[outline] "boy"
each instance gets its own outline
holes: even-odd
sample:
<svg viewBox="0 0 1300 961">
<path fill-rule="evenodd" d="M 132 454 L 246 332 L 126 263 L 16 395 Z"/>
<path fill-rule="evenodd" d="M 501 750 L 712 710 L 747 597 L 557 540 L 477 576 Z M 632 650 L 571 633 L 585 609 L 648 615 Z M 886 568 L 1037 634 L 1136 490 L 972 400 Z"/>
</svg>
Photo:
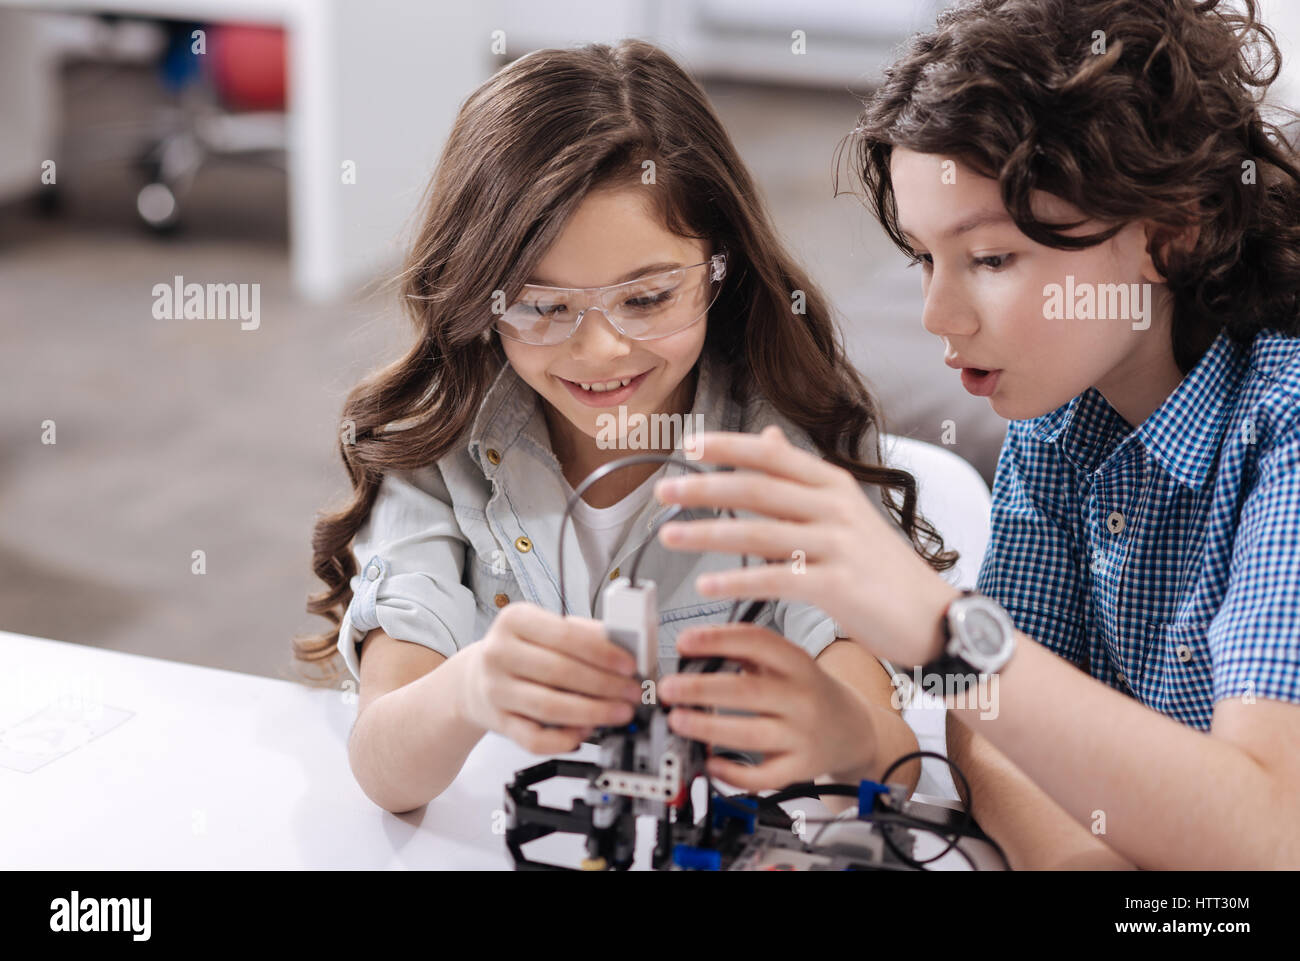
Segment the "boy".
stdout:
<svg viewBox="0 0 1300 961">
<path fill-rule="evenodd" d="M 950 753 L 971 780 L 973 812 L 1018 866 L 1089 865 L 1155 868 L 1300 867 L 1300 501 L 1300 228 L 1300 175 L 1293 150 L 1262 118 L 1252 91 L 1271 82 L 1276 44 L 1254 13 L 1186 0 L 985 0 L 951 9 L 888 70 L 858 129 L 866 197 L 891 238 L 922 267 L 925 327 L 943 340 L 946 364 L 1011 422 L 995 478 L 992 541 L 973 596 L 961 596 L 921 563 L 835 468 L 792 449 L 773 429 L 758 437 L 705 435 L 702 459 L 757 471 L 700 475 L 658 485 L 664 502 L 751 510 L 776 520 L 666 525 L 661 538 L 670 547 L 807 558 L 801 574 L 784 561 L 713 577 L 698 586 L 707 596 L 799 598 L 818 605 L 877 655 L 948 679 L 951 692 L 974 674 L 999 697 L 996 717 L 981 721 L 973 698 L 949 697 Z M 682 654 L 726 654 L 727 644 L 681 637 Z"/>
</svg>

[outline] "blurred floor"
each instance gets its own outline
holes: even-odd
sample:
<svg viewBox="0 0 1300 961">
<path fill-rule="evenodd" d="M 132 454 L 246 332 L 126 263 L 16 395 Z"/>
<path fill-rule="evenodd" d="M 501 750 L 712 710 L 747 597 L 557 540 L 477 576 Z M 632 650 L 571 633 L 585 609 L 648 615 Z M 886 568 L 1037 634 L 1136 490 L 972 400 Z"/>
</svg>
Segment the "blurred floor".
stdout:
<svg viewBox="0 0 1300 961">
<path fill-rule="evenodd" d="M 320 586 L 310 572 L 310 534 L 315 511 L 344 497 L 348 482 L 333 449 L 342 396 L 361 374 L 401 351 L 408 330 L 389 293 L 373 291 L 348 303 L 325 307 L 299 302 L 290 291 L 286 245 L 286 178 L 275 169 L 221 164 L 204 169 L 185 203 L 190 229 L 163 240 L 137 227 L 128 145 L 162 95 L 148 72 L 83 64 L 69 70 L 65 90 L 65 143 L 59 168 L 61 212 L 44 218 L 24 204 L 0 211 L 0 323 L 4 339 L 4 417 L 0 419 L 0 629 L 269 676 L 291 677 L 289 638 L 326 625 L 303 611 L 305 595 Z M 831 159 L 836 143 L 854 124 L 858 106 L 852 95 L 716 83 L 709 88 L 720 113 L 763 188 L 779 229 L 843 313 L 852 354 L 877 389 L 892 431 L 938 442 L 945 418 L 957 422 L 957 449 L 989 476 L 1004 425 L 942 368 L 939 343 L 919 327 L 919 282 L 853 196 L 831 196 Z M 237 321 L 165 321 L 152 318 L 153 286 L 180 274 L 188 281 L 261 283 L 261 328 L 242 332 Z M 45 420 L 56 422 L 57 444 L 40 443 Z M 206 574 L 191 573 L 195 550 L 206 554 Z"/>
</svg>

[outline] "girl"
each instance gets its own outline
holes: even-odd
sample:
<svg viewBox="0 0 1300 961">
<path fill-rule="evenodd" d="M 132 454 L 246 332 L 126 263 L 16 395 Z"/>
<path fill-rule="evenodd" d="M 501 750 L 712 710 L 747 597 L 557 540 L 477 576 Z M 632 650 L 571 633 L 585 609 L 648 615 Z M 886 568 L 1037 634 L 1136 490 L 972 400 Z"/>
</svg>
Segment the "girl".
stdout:
<svg viewBox="0 0 1300 961">
<path fill-rule="evenodd" d="M 950 692 L 950 753 L 971 779 L 973 813 L 1018 865 L 1098 864 L 1152 868 L 1300 867 L 1300 479 L 1300 165 L 1283 136 L 1262 118 L 1257 94 L 1277 75 L 1279 50 L 1254 8 L 1176 0 L 981 0 L 949 11 L 889 69 L 861 119 L 859 158 L 870 204 L 893 241 L 922 267 L 923 325 L 943 341 L 945 363 L 1011 422 L 996 472 L 991 543 L 977 585 L 983 597 L 961 598 L 893 541 L 841 470 L 791 449 L 774 428 L 761 437 L 702 438 L 704 460 L 767 471 L 772 477 L 719 474 L 659 483 L 665 502 L 753 509 L 783 519 L 744 526 L 721 520 L 664 526 L 663 543 L 690 550 L 757 551 L 771 558 L 797 543 L 808 551 L 807 573 L 795 579 L 777 567 L 731 573 L 698 585 L 705 596 L 801 599 L 819 605 L 878 654 L 944 677 L 981 672 L 1000 698 L 988 721 Z M 723 654 L 726 645 L 683 638 L 682 654 Z"/>
<path fill-rule="evenodd" d="M 466 100 L 447 142 L 402 284 L 417 336 L 406 357 L 354 388 L 343 411 L 356 439 L 340 446 L 354 489 L 350 505 L 318 520 L 313 568 L 329 587 L 308 605 L 339 628 L 295 647 L 300 659 L 316 662 L 338 651 L 360 684 L 359 716 L 350 740 L 350 765 L 368 797 L 392 812 L 416 808 L 445 790 L 482 734 L 494 730 L 539 753 L 571 752 L 598 726 L 625 723 L 642 696 L 630 656 L 606 639 L 600 623 L 604 588 L 651 534 L 662 509 L 650 498 L 651 479 L 682 472 L 650 466 L 614 473 L 586 490 L 568 535 L 562 606 L 557 546 L 561 513 L 575 486 L 596 467 L 645 445 L 666 451 L 681 445 L 643 430 L 656 417 L 735 432 L 777 423 L 803 448 L 841 467 L 874 492 L 924 562 L 943 570 L 955 559 L 916 511 L 913 478 L 880 465 L 875 407 L 836 339 L 825 301 L 777 242 L 748 174 L 698 86 L 666 54 L 643 42 L 532 53 L 502 70 Z M 841 639 L 834 622 L 809 604 L 779 602 L 751 625 L 723 633 L 744 638 L 748 672 L 730 705 L 754 716 L 730 719 L 716 743 L 765 756 L 733 784 L 771 788 L 821 775 L 857 781 L 917 746 L 892 702 L 889 676 L 864 648 Z M 653 549 L 639 570 L 659 588 L 661 656 L 670 670 L 680 629 L 725 620 L 730 605 L 696 595 L 694 576 L 733 561 Z M 796 291 L 806 311 L 791 310 Z"/>
</svg>

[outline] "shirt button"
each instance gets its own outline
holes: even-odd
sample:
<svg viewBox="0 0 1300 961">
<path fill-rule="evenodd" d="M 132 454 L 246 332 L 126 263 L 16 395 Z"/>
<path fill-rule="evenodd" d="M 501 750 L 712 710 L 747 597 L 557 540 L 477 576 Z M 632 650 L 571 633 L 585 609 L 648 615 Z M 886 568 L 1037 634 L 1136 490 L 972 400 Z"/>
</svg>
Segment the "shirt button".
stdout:
<svg viewBox="0 0 1300 961">
<path fill-rule="evenodd" d="M 514 545 L 519 552 L 524 553 L 530 552 L 532 548 L 532 544 L 528 537 L 520 536 L 515 540 Z"/>
<path fill-rule="evenodd" d="M 1107 518 L 1107 528 L 1113 534 L 1119 534 L 1124 530 L 1125 524 L 1125 519 L 1123 514 L 1117 511 L 1113 511 Z"/>
<path fill-rule="evenodd" d="M 494 603 L 498 608 L 502 608 L 510 602 L 510 599 L 508 595 L 503 593 L 497 593 L 494 598 Z"/>
<path fill-rule="evenodd" d="M 1117 671 L 1116 673 L 1116 677 L 1119 682 L 1127 688 L 1129 686 L 1127 677 L 1125 676 L 1123 672 Z"/>
<path fill-rule="evenodd" d="M 620 574 L 620 568 L 616 567 L 611 572 L 609 576 L 609 580 L 612 581 L 616 580 Z"/>
<path fill-rule="evenodd" d="M 495 449 L 489 448 L 486 452 L 487 460 L 493 465 L 499 465 L 501 458 L 500 453 Z"/>
<path fill-rule="evenodd" d="M 380 569 L 377 565 L 371 564 L 366 571 L 366 578 L 371 581 L 374 581 L 378 579 L 380 575 Z"/>
<path fill-rule="evenodd" d="M 1187 663 L 1191 661 L 1192 657 L 1192 653 L 1190 647 L 1185 644 L 1180 644 L 1176 650 L 1177 656 L 1182 663 Z"/>
</svg>

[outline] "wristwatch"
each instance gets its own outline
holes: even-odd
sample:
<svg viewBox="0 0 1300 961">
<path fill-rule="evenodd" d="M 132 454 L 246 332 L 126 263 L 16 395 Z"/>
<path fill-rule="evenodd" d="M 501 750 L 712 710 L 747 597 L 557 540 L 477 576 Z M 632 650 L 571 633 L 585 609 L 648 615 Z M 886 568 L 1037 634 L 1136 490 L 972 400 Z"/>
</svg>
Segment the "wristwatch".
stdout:
<svg viewBox="0 0 1300 961">
<path fill-rule="evenodd" d="M 1006 611 L 993 600 L 970 590 L 963 590 L 962 595 L 951 602 L 943 620 L 944 648 L 939 656 L 922 667 L 925 675 L 938 675 L 947 679 L 943 690 L 955 693 L 963 692 L 978 675 L 994 674 L 1001 670 L 1010 659 L 1015 649 L 1015 627 Z"/>
</svg>

